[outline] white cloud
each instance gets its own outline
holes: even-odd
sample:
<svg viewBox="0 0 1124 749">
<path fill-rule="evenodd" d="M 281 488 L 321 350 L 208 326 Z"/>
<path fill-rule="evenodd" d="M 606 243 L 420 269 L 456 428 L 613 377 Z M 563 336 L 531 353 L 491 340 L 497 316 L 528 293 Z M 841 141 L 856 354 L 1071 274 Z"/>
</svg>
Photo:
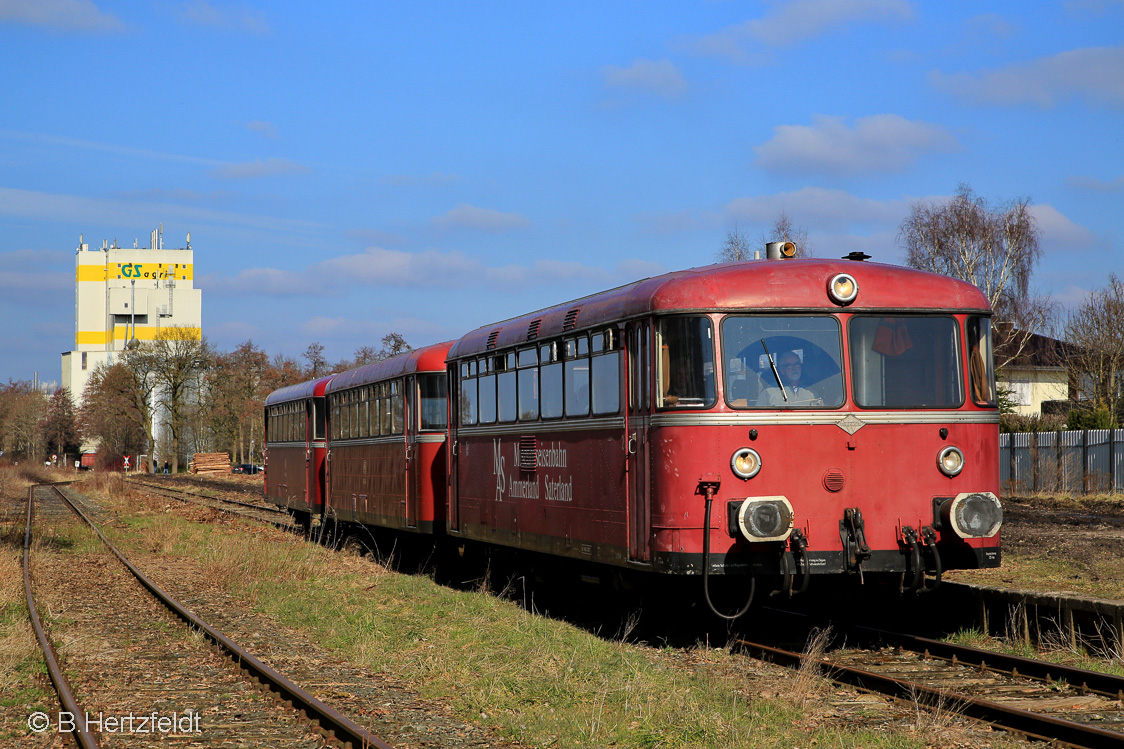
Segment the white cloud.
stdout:
<svg viewBox="0 0 1124 749">
<path fill-rule="evenodd" d="M 0 214 L 97 227 L 148 226 L 162 220 L 166 223 L 177 222 L 188 225 L 215 224 L 289 233 L 305 233 L 323 228 L 315 224 L 277 217 L 235 213 L 179 204 L 171 202 L 103 199 L 0 187 Z"/>
<path fill-rule="evenodd" d="M 122 31 L 126 26 L 114 15 L 103 12 L 91 0 L 0 0 L 0 22 L 17 22 L 56 30 L 104 33 Z"/>
<path fill-rule="evenodd" d="M 605 87 L 627 91 L 635 91 L 654 94 L 663 98 L 672 99 L 682 96 L 687 90 L 686 80 L 675 65 L 667 59 L 657 60 L 638 59 L 629 66 L 624 68 L 611 65 L 605 66 L 602 71 Z"/>
<path fill-rule="evenodd" d="M 256 120 L 247 123 L 246 128 L 252 132 L 256 132 L 270 139 L 276 139 L 278 136 L 278 127 L 272 123 Z"/>
<path fill-rule="evenodd" d="M 787 173 L 845 175 L 868 173 L 901 172 L 924 154 L 956 150 L 958 143 L 944 128 L 924 122 L 908 120 L 896 114 L 880 114 L 857 119 L 850 128 L 841 117 L 815 116 L 812 126 L 782 125 L 775 127 L 773 139 L 755 149 L 757 165 L 768 171 Z"/>
<path fill-rule="evenodd" d="M 1124 46 L 1077 49 L 996 70 L 968 73 L 946 74 L 936 71 L 930 74 L 930 82 L 936 87 L 956 97 L 973 103 L 1006 106 L 1029 104 L 1044 108 L 1051 108 L 1064 101 L 1079 97 L 1102 102 L 1114 107 L 1124 107 Z"/>
<path fill-rule="evenodd" d="M 1098 241 L 1095 234 L 1067 217 L 1052 206 L 1047 204 L 1030 205 L 1030 212 L 1034 217 L 1042 234 L 1041 245 L 1051 247 L 1053 246 L 1071 248 L 1079 246 L 1091 246 Z"/>
<path fill-rule="evenodd" d="M 304 174 L 310 171 L 308 167 L 286 159 L 276 158 L 269 158 L 263 160 L 234 164 L 226 164 L 213 169 L 210 175 L 216 179 L 233 180 L 257 179 L 266 177 L 285 176 Z"/>
<path fill-rule="evenodd" d="M 687 45 L 697 53 L 721 57 L 738 62 L 747 62 L 750 58 L 750 50 L 756 46 L 783 47 L 857 23 L 910 21 L 915 16 L 912 4 L 906 0 L 794 0 L 790 2 L 771 3 L 771 10 L 761 17 L 725 28 L 718 32 L 691 40 Z"/>
<path fill-rule="evenodd" d="M 1124 191 L 1124 176 L 1119 176 L 1114 179 L 1108 180 L 1104 180 L 1093 177 L 1085 177 L 1073 176 L 1066 179 L 1067 185 L 1079 189 L 1107 193 Z"/>
<path fill-rule="evenodd" d="M 397 187 L 422 187 L 435 188 L 457 183 L 460 179 L 459 175 L 434 172 L 428 175 L 421 176 L 407 175 L 390 175 L 383 180 L 386 184 Z"/>
<path fill-rule="evenodd" d="M 457 229 L 469 229 L 487 232 L 501 232 L 529 227 L 532 223 L 524 217 L 513 213 L 505 213 L 490 209 L 481 208 L 461 203 L 446 213 L 431 220 L 433 225 L 440 229 L 450 230 Z"/>
<path fill-rule="evenodd" d="M 236 276 L 226 277 L 214 274 L 198 279 L 197 285 L 208 293 L 223 296 L 243 296 L 247 294 L 326 297 L 347 293 L 357 287 L 419 289 L 461 289 L 475 286 L 496 289 L 550 287 L 562 284 L 576 284 L 583 287 L 607 287 L 663 271 L 659 266 L 644 260 L 630 259 L 622 261 L 611 269 L 565 261 L 539 260 L 527 265 L 490 266 L 461 252 L 430 250 L 417 253 L 371 247 L 362 252 L 328 259 L 299 270 L 256 268 L 242 270 Z"/>
<path fill-rule="evenodd" d="M 182 21 L 201 26 L 222 30 L 242 31 L 255 34 L 265 34 L 271 31 L 270 27 L 264 13 L 247 7 L 217 6 L 203 0 L 193 0 L 180 4 L 179 16 Z"/>
<path fill-rule="evenodd" d="M 804 188 L 782 194 L 736 198 L 725 205 L 723 213 L 726 222 L 743 221 L 769 227 L 783 210 L 797 226 L 805 227 L 810 231 L 841 231 L 858 227 L 885 227 L 898 224 L 909 211 L 909 202 L 905 200 L 883 201 L 858 197 L 844 191 L 819 188 Z"/>
</svg>

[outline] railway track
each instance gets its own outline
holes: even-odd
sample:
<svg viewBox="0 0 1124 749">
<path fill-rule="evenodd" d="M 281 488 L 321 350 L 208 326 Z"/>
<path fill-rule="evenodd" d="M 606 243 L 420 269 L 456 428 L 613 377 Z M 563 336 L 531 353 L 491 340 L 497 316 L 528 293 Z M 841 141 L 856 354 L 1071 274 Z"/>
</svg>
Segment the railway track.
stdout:
<svg viewBox="0 0 1124 749">
<path fill-rule="evenodd" d="M 1124 678 L 905 634 L 858 627 L 847 630 L 847 637 L 878 644 L 868 648 L 835 650 L 825 656 L 815 650 L 799 653 L 762 643 L 739 640 L 738 645 L 749 655 L 795 668 L 812 666 L 830 680 L 934 709 L 979 720 L 1020 736 L 1072 747 L 1124 747 Z"/>
<path fill-rule="evenodd" d="M 283 529 L 293 529 L 295 525 L 290 514 L 274 506 L 212 496 L 191 490 L 133 478 L 130 483 L 147 489 L 169 498 L 185 503 L 194 504 L 251 519 L 268 523 Z"/>
<path fill-rule="evenodd" d="M 31 730 L 70 732 L 82 748 L 99 747 L 99 737 L 111 736 L 114 744 L 144 746 L 172 736 L 213 746 L 247 746 L 312 747 L 346 745 L 390 749 L 389 745 L 259 660 L 169 596 L 136 568 L 103 534 L 87 513 L 55 486 L 43 485 L 30 489 L 24 547 L 24 581 L 30 613 L 63 709 L 56 717 L 37 712 L 28 719 Z M 32 538 L 36 503 L 77 553 L 62 554 L 48 542 L 37 546 L 34 563 L 37 585 L 32 582 Z M 93 531 L 84 533 L 63 525 L 77 523 L 70 510 Z M 51 612 L 53 641 L 38 612 Z M 72 688 L 59 660 L 76 680 Z M 96 537 L 107 551 L 92 551 Z M 276 699 L 262 700 L 264 690 Z"/>
</svg>

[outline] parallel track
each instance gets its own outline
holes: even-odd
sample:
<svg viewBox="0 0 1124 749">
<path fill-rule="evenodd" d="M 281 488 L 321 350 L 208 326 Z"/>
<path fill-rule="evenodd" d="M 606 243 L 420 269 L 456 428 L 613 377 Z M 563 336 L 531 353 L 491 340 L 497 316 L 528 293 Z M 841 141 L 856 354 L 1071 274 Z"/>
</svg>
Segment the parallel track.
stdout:
<svg viewBox="0 0 1124 749">
<path fill-rule="evenodd" d="M 1026 737 L 1077 747 L 1124 747 L 1124 678 L 1105 674 L 918 637 L 867 629 L 854 631 L 865 637 L 877 637 L 893 647 L 889 650 L 822 656 L 798 653 L 760 643 L 738 640 L 738 644 L 748 655 L 796 668 L 810 661 L 825 677 L 840 683 L 973 718 Z M 1119 731 L 1098 727 L 1091 722 L 1118 727 Z"/>
<path fill-rule="evenodd" d="M 54 485 L 45 485 L 29 489 L 27 523 L 24 545 L 24 571 L 25 591 L 34 627 L 47 661 L 48 672 L 65 710 L 78 718 L 74 735 L 82 749 L 89 749 L 99 746 L 95 736 L 87 730 L 81 717 L 86 713 L 77 702 L 56 657 L 53 647 L 39 618 L 30 575 L 30 554 L 35 488 L 50 490 L 91 527 L 108 549 L 155 598 L 183 622 L 215 644 L 239 666 L 247 677 L 267 687 L 282 702 L 316 722 L 328 740 L 363 748 L 392 749 L 390 745 L 367 731 L 350 719 L 318 699 L 240 647 L 223 633 L 206 623 L 170 596 L 135 567 L 106 537 L 89 516 Z"/>
</svg>

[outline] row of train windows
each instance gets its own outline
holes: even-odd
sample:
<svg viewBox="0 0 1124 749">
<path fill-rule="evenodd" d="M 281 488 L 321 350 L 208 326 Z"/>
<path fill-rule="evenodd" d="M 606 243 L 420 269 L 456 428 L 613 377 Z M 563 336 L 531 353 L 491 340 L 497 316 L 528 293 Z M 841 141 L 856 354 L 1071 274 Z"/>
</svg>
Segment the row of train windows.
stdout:
<svg viewBox="0 0 1124 749">
<path fill-rule="evenodd" d="M 330 430 L 332 440 L 403 434 L 405 423 L 405 399 L 401 380 L 392 380 L 329 395 Z"/>
<path fill-rule="evenodd" d="M 307 421 L 304 401 L 289 402 L 269 407 L 268 417 L 267 440 L 271 443 L 283 442 L 306 441 L 307 429 Z"/>
<path fill-rule="evenodd" d="M 459 368 L 458 414 L 462 425 L 467 425 L 618 414 L 620 405 L 619 341 L 616 328 L 607 328 L 590 336 L 582 335 L 461 362 Z"/>
</svg>

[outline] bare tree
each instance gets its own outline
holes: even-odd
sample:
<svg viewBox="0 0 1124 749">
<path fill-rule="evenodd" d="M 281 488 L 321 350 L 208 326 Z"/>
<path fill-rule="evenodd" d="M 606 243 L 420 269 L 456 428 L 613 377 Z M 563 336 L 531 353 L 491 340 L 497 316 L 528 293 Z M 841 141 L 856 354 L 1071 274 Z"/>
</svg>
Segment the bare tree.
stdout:
<svg viewBox="0 0 1124 749">
<path fill-rule="evenodd" d="M 308 376 L 312 378 L 317 378 L 326 372 L 328 368 L 328 364 L 326 359 L 323 354 L 324 346 L 317 342 L 312 342 L 301 356 L 308 361 Z"/>
<path fill-rule="evenodd" d="M 135 381 L 133 375 L 123 363 L 113 365 L 101 365 L 94 370 L 83 392 L 82 404 L 78 412 L 79 425 L 83 434 L 100 442 L 98 451 L 100 458 L 110 464 L 123 455 L 139 455 L 147 449 L 149 436 L 145 426 L 148 422 L 147 407 L 138 413 L 138 399 L 144 407 L 148 402 L 143 398 L 138 398 L 132 390 Z"/>
<path fill-rule="evenodd" d="M 45 450 L 42 420 L 47 404 L 47 398 L 28 381 L 17 381 L 0 387 L 0 450 L 10 455 L 38 460 L 42 458 Z"/>
<path fill-rule="evenodd" d="M 796 257 L 810 256 L 811 252 L 807 231 L 803 228 L 795 225 L 783 209 L 775 220 L 769 232 L 762 235 L 757 245 L 751 245 L 750 240 L 735 224 L 734 229 L 728 232 L 722 248 L 717 255 L 718 262 L 738 262 L 754 259 L 756 251 L 763 251 L 767 243 L 777 241 L 793 242 L 797 248 Z"/>
<path fill-rule="evenodd" d="M 1108 285 L 1093 292 L 1087 301 L 1069 315 L 1064 328 L 1065 339 L 1072 347 L 1068 363 L 1072 381 L 1076 383 L 1079 396 L 1091 405 L 1091 410 L 1104 407 L 1115 418 L 1119 418 L 1124 401 L 1124 283 L 1116 275 L 1110 275 Z"/>
<path fill-rule="evenodd" d="M 717 256 L 719 262 L 738 262 L 753 259 L 754 254 L 748 239 L 735 223 L 735 228 L 728 232 L 722 248 Z"/>
<path fill-rule="evenodd" d="M 1024 349 L 1031 335 L 1045 326 L 1053 314 L 1053 306 L 1049 298 L 1031 295 L 1030 281 L 1041 254 L 1039 242 L 1040 231 L 1030 209 L 1030 199 L 1022 198 L 995 205 L 976 195 L 968 184 L 961 183 L 955 196 L 946 203 L 915 202 L 899 231 L 899 240 L 907 251 L 906 263 L 911 267 L 951 276 L 975 284 L 987 297 L 996 317 L 996 365 L 1001 368 L 1013 360 Z"/>
<path fill-rule="evenodd" d="M 812 253 L 812 249 L 808 239 L 808 233 L 805 228 L 796 226 L 783 209 L 774 222 L 770 235 L 762 235 L 761 242 L 762 247 L 769 242 L 793 242 L 796 246 L 796 257 L 809 257 Z"/>
<path fill-rule="evenodd" d="M 396 332 L 390 332 L 381 339 L 382 347 L 378 354 L 378 359 L 385 359 L 405 353 L 413 350 L 402 335 Z"/>
<path fill-rule="evenodd" d="M 372 346 L 363 346 L 355 351 L 353 361 L 353 366 L 358 367 L 371 363 L 378 360 L 378 355 Z"/>
<path fill-rule="evenodd" d="M 61 456 L 65 466 L 65 456 L 77 454 L 79 447 L 79 438 L 74 405 L 68 388 L 58 388 L 48 401 L 42 424 L 43 434 L 48 451 Z"/>
<path fill-rule="evenodd" d="M 148 352 L 154 364 L 153 378 L 156 384 L 160 405 L 167 416 L 167 425 L 170 435 L 170 446 L 172 470 L 178 472 L 180 447 L 191 413 L 199 406 L 202 377 L 213 360 L 206 342 L 190 327 L 172 326 L 159 329 L 154 342 L 142 344 L 137 350 Z"/>
</svg>

